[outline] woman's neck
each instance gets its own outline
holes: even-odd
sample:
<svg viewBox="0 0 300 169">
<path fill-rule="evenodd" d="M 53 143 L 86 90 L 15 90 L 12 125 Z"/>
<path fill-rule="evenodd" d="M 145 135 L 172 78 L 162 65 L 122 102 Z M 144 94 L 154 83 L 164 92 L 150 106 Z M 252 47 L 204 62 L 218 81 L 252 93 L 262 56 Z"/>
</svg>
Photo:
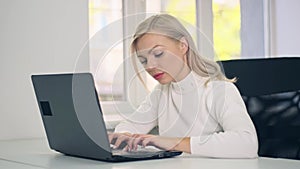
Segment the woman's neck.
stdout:
<svg viewBox="0 0 300 169">
<path fill-rule="evenodd" d="M 174 82 L 178 82 L 182 80 L 187 76 L 190 74 L 191 70 L 191 69 L 185 64 L 180 71 L 174 80 Z"/>
</svg>

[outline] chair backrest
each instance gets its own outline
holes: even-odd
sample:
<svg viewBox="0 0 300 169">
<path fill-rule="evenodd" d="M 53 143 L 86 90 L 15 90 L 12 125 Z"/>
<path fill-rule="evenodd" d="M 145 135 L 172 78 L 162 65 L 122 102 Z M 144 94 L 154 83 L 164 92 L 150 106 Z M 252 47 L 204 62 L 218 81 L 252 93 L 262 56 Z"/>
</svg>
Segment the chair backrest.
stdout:
<svg viewBox="0 0 300 169">
<path fill-rule="evenodd" d="M 292 57 L 287 58 L 274 58 L 252 59 L 231 60 L 218 62 L 222 68 L 225 74 L 229 78 L 235 77 L 239 80 L 235 83 L 239 89 L 247 107 L 249 114 L 252 119 L 257 131 L 259 143 L 259 156 L 296 159 L 300 159 L 300 58 Z"/>
</svg>

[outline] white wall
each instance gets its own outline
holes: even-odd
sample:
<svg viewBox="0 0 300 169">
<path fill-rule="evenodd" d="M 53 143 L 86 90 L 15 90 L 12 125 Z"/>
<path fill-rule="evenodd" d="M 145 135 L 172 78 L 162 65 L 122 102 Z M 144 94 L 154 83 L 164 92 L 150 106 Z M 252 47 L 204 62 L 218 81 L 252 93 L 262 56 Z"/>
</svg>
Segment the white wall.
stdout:
<svg viewBox="0 0 300 169">
<path fill-rule="evenodd" d="M 35 97 L 30 79 L 30 75 L 36 73 L 71 72 L 74 71 L 76 60 L 81 48 L 83 47 L 88 38 L 88 0 L 0 0 L 0 95 L 0 139 L 28 138 L 45 136 Z M 80 62 L 80 69 L 83 71 L 89 69 L 87 51 L 82 54 L 85 56 Z"/>
<path fill-rule="evenodd" d="M 272 4 L 272 9 L 273 15 L 271 15 L 272 19 L 272 36 L 273 36 L 271 44 L 272 44 L 271 54 L 279 56 L 296 55 L 300 56 L 300 32 L 299 34 L 300 28 L 300 21 L 299 23 L 300 15 L 300 1 L 298 0 L 271 0 Z"/>
</svg>

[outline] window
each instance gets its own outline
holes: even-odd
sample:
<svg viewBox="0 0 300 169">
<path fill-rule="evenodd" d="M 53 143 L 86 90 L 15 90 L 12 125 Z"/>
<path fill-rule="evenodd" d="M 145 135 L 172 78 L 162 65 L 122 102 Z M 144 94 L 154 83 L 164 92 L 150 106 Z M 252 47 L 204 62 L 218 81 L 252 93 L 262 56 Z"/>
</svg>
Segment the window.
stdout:
<svg viewBox="0 0 300 169">
<path fill-rule="evenodd" d="M 124 72 L 122 64 L 123 64 L 123 58 L 124 54 L 123 49 L 123 43 L 122 39 L 123 35 L 123 27 L 113 26 L 113 30 L 108 30 L 109 25 L 122 25 L 122 0 L 89 0 L 89 32 L 90 40 L 89 44 L 90 58 L 90 68 L 95 78 L 96 87 L 100 97 L 100 100 L 105 101 L 119 101 L 124 100 Z M 113 35 L 108 31 L 113 31 L 114 38 L 110 37 Z M 108 43 L 112 46 L 107 46 Z"/>
</svg>

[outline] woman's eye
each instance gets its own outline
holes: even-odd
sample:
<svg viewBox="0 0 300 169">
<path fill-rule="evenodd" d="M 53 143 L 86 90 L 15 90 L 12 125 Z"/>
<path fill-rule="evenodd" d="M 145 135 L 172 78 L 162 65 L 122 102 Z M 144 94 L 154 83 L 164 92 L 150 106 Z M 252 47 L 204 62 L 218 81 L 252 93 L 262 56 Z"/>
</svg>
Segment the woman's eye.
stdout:
<svg viewBox="0 0 300 169">
<path fill-rule="evenodd" d="M 158 51 L 160 52 L 155 52 L 154 55 L 155 57 L 159 57 L 163 55 L 164 52 L 162 51 Z"/>
<path fill-rule="evenodd" d="M 141 58 L 140 61 L 141 64 L 146 64 L 147 63 L 147 59 L 143 58 Z"/>
</svg>

